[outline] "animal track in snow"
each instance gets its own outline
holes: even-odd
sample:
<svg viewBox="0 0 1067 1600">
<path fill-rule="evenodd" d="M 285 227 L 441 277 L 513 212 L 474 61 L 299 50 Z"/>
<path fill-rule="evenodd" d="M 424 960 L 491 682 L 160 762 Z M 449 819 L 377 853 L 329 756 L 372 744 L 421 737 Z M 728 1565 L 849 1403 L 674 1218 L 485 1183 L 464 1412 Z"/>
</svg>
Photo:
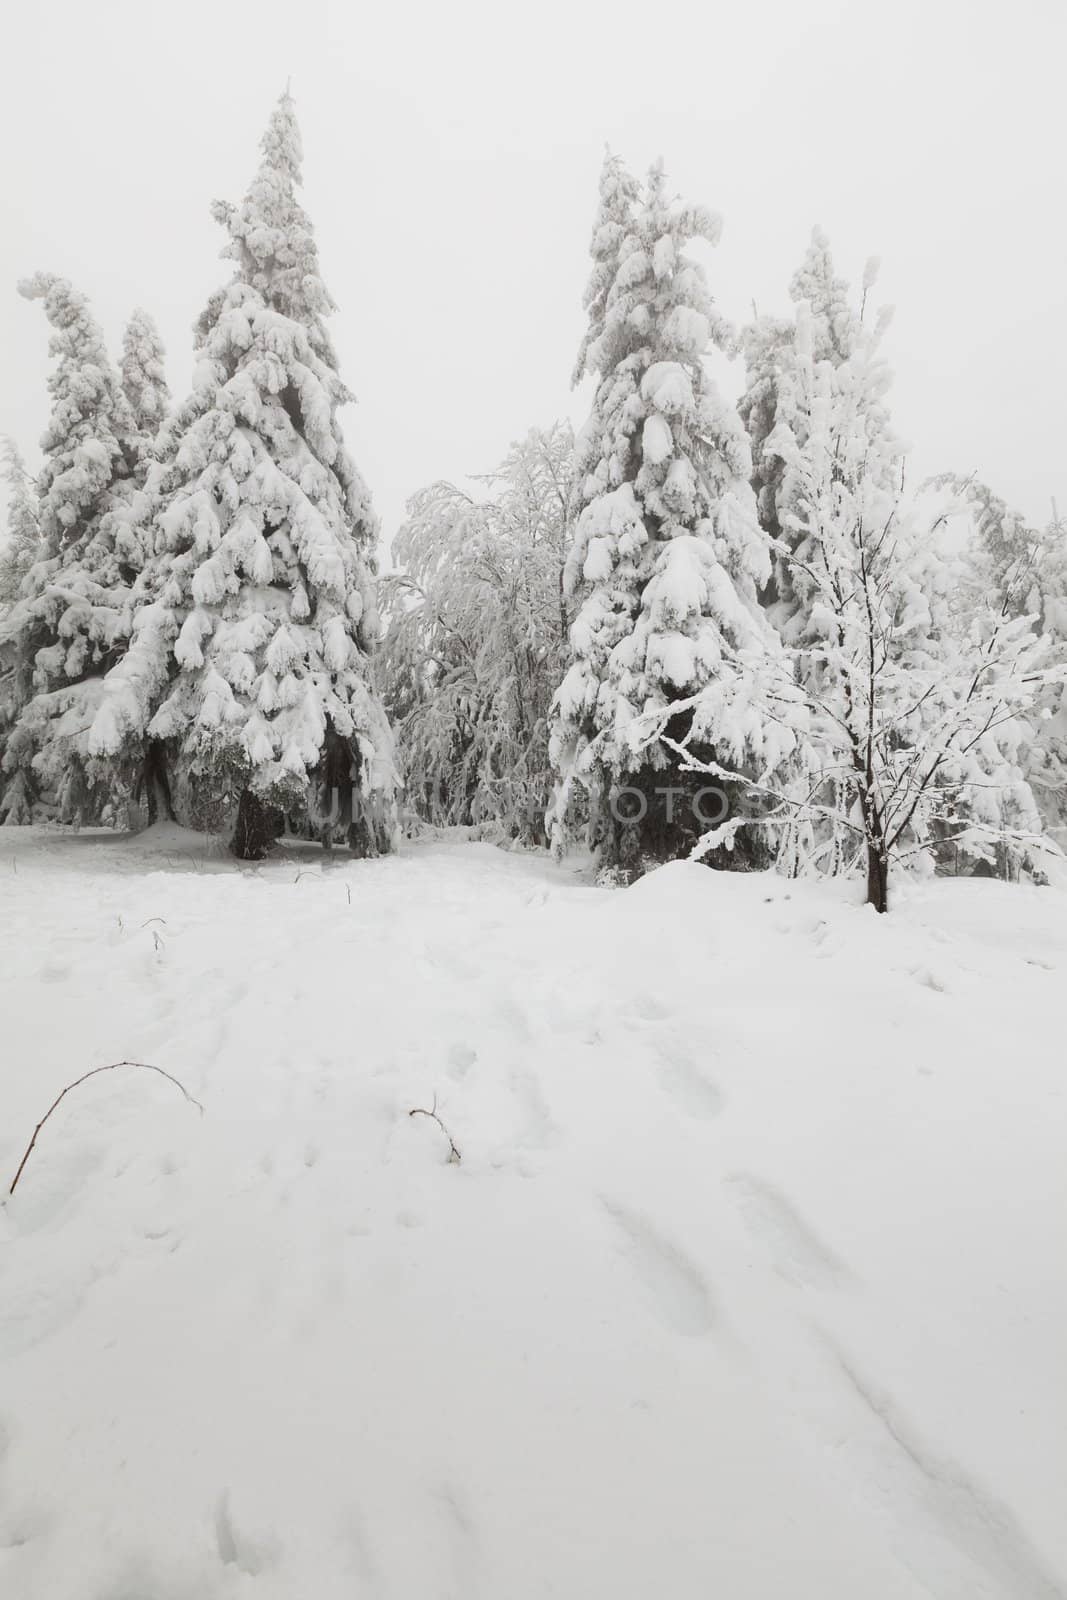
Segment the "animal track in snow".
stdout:
<svg viewBox="0 0 1067 1600">
<path fill-rule="evenodd" d="M 689 1336 L 707 1334 L 715 1321 L 712 1298 L 703 1277 L 679 1247 L 658 1232 L 647 1220 L 612 1200 L 603 1199 L 603 1204 L 616 1229 L 620 1250 L 641 1285 L 650 1308 L 669 1331 Z"/>
<path fill-rule="evenodd" d="M 743 1223 L 751 1236 L 767 1248 L 776 1271 L 790 1282 L 803 1287 L 823 1288 L 840 1286 L 851 1278 L 849 1270 L 822 1241 L 790 1201 L 769 1182 L 748 1174 L 733 1174 L 727 1181 L 740 1210 Z"/>
</svg>

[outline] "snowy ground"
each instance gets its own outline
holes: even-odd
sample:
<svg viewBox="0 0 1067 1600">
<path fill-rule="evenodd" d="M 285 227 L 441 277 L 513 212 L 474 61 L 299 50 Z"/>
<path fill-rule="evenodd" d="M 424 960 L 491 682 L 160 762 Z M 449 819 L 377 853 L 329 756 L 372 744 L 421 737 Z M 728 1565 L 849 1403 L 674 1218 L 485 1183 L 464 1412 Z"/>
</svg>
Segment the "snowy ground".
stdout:
<svg viewBox="0 0 1067 1600">
<path fill-rule="evenodd" d="M 99 1075 L 63 1101 L 0 1217 L 0 1593 L 8 1600 L 533 1600 L 905 1600 L 1047 1600 L 1067 1594 L 1064 986 L 1067 895 L 969 880 L 909 889 L 889 919 L 875 919 L 848 890 L 672 865 L 625 891 L 594 890 L 577 873 L 470 843 L 425 845 L 387 862 L 325 864 L 313 853 L 242 869 L 176 829 L 140 838 L 2 831 L 0 1170 L 5 1191 L 34 1125 L 62 1085 L 92 1065 L 134 1056 L 175 1072 L 206 1107 L 202 1117 L 161 1077 L 133 1070 Z M 462 1163 L 435 1122 L 407 1112 L 436 1098 Z"/>
</svg>

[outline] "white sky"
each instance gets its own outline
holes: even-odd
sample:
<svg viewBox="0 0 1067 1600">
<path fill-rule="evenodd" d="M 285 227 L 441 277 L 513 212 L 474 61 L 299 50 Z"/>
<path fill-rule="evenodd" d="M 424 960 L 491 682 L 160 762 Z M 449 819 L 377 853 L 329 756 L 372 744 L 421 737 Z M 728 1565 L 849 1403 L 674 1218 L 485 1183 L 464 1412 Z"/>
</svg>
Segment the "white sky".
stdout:
<svg viewBox="0 0 1067 1600">
<path fill-rule="evenodd" d="M 697 4 L 411 0 L 392 4 L 219 0 L 57 0 L 5 9 L 0 113 L 7 216 L 0 245 L 1 431 L 12 432 L 32 461 L 46 416 L 47 329 L 40 307 L 17 298 L 14 280 L 39 268 L 65 273 L 88 293 L 116 348 L 127 311 L 142 302 L 164 331 L 172 388 L 183 392 L 191 378 L 190 326 L 210 291 L 229 276 L 208 201 L 241 198 L 258 162 L 258 141 L 273 103 L 290 76 L 305 140 L 305 202 L 317 230 L 325 278 L 341 309 L 333 324 L 345 378 L 360 398 L 346 433 L 391 537 L 409 494 L 430 479 L 488 470 L 526 427 L 584 409 L 568 383 L 578 341 L 597 178 L 605 141 L 639 169 L 661 152 L 676 190 L 723 213 L 724 239 L 709 259 L 712 291 L 730 318 L 786 307 L 786 288 L 815 221 L 830 233 L 839 271 L 856 281 L 868 254 L 882 257 L 880 296 L 897 307 L 891 337 L 896 428 L 915 445 L 913 479 L 939 469 L 975 470 L 1034 519 L 1046 519 L 1051 495 L 1067 503 L 1067 207 L 1064 192 L 1067 7 L 1062 0 L 862 0 L 703 0 Z"/>
</svg>

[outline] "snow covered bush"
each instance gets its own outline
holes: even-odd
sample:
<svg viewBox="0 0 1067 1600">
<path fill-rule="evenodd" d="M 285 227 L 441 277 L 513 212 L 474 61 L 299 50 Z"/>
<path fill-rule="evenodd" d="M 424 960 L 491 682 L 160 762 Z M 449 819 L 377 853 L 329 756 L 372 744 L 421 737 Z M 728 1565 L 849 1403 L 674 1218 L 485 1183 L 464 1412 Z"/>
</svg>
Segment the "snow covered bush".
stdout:
<svg viewBox="0 0 1067 1600">
<path fill-rule="evenodd" d="M 97 817 L 111 794 L 106 767 L 88 745 L 89 730 L 101 697 L 104 674 L 120 655 L 128 623 L 129 588 L 141 562 L 141 547 L 124 518 L 137 457 L 135 424 L 117 373 L 86 299 L 63 278 L 42 274 L 19 285 L 27 299 L 41 300 L 52 329 L 49 349 L 56 362 L 49 383 L 53 411 L 41 444 L 45 460 L 37 482 L 40 549 L 19 583 L 19 595 L 0 624 L 0 703 L 4 707 L 3 798 L 0 807 L 7 822 L 26 822 L 38 800 L 67 820 Z"/>
<path fill-rule="evenodd" d="M 421 817 L 434 824 L 487 824 L 502 837 L 528 843 L 544 842 L 544 817 L 551 793 L 547 713 L 565 665 L 569 616 L 563 581 L 574 486 L 573 438 L 569 426 L 558 425 L 529 432 L 473 495 L 442 481 L 415 494 L 392 548 L 399 571 L 388 581 L 390 620 L 383 647 L 383 687 L 396 730 L 409 801 Z"/>
<path fill-rule="evenodd" d="M 704 363 L 709 341 L 721 351 L 731 347 L 731 331 L 712 303 L 703 268 L 688 250 L 693 241 L 716 244 L 721 224 L 710 212 L 672 200 L 659 165 L 640 186 L 615 157 L 604 163 L 592 248 L 594 266 L 585 297 L 590 320 L 574 376 L 596 378 L 591 415 L 578 440 L 579 520 L 566 574 L 569 593 L 584 584 L 588 592 L 571 630 L 572 661 L 555 697 L 551 750 L 560 779 L 550 818 L 554 845 L 562 850 L 588 815 L 588 836 L 603 867 L 633 871 L 645 859 L 682 854 L 696 843 L 702 829 L 691 804 L 666 801 L 662 790 L 686 785 L 671 747 L 648 734 L 649 726 L 743 771 L 776 763 L 792 746 L 792 733 L 764 717 L 757 682 L 777 643 L 757 600 L 770 575 L 770 542 L 757 521 L 748 439 L 736 411 L 719 398 Z"/>
<path fill-rule="evenodd" d="M 340 379 L 325 319 L 335 307 L 321 280 L 312 227 L 297 198 L 303 156 L 292 100 L 285 94 L 269 120 L 260 168 L 242 206 L 214 205 L 237 270 L 228 286 L 213 296 L 198 325 L 198 363 L 192 392 L 161 432 L 138 510 L 152 552 L 138 586 L 136 620 L 129 650 L 108 676 L 89 742 L 93 753 L 126 766 L 174 767 L 180 787 L 205 805 L 236 813 L 235 851 L 246 858 L 263 854 L 282 815 L 319 832 L 327 845 L 339 826 L 360 854 L 387 850 L 395 834 L 395 781 L 391 733 L 372 680 L 370 657 L 380 635 L 375 586 L 377 523 L 367 490 L 343 442 L 339 411 L 352 396 Z"/>
</svg>

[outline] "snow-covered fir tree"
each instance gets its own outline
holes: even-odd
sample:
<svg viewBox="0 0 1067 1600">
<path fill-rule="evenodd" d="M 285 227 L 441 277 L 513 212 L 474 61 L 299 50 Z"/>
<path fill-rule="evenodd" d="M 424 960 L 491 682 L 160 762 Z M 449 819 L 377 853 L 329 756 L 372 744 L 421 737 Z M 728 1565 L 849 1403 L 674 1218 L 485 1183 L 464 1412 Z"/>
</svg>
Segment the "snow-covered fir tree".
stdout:
<svg viewBox="0 0 1067 1600">
<path fill-rule="evenodd" d="M 36 489 L 26 470 L 23 459 L 14 441 L 6 437 L 0 440 L 0 475 L 5 485 L 7 500 L 6 533 L 0 546 L 0 613 L 19 599 L 23 581 L 40 552 L 40 531 Z"/>
<path fill-rule="evenodd" d="M 238 264 L 230 285 L 214 296 L 200 322 L 195 390 L 160 437 L 160 464 L 150 472 L 144 502 L 155 542 L 130 651 L 108 678 L 106 698 L 93 727 L 91 747 L 102 756 L 137 761 L 140 750 L 171 760 L 184 792 L 237 807 L 233 848 L 245 858 L 262 855 L 281 814 L 321 830 L 325 844 L 342 825 L 354 849 L 366 853 L 388 849 L 395 834 L 395 777 L 390 729 L 371 679 L 370 655 L 380 635 L 375 586 L 377 525 L 369 494 L 344 444 L 338 412 L 349 398 L 324 321 L 335 307 L 321 279 L 313 229 L 297 198 L 303 154 L 292 100 L 286 93 L 271 116 L 256 177 L 242 205 L 215 204 L 214 215 L 229 235 L 225 253 Z"/>
<path fill-rule="evenodd" d="M 392 549 L 399 571 L 390 581 L 390 620 L 383 651 L 383 686 L 398 740 L 409 800 L 422 818 L 434 824 L 481 825 L 502 837 L 530 843 L 544 842 L 544 815 L 551 793 L 547 713 L 566 665 L 569 609 L 563 585 L 573 491 L 573 435 L 567 425 L 527 433 L 473 495 L 443 481 L 414 495 Z"/>
<path fill-rule="evenodd" d="M 712 302 L 703 268 L 688 250 L 694 240 L 717 243 L 721 224 L 709 211 L 671 199 L 661 167 L 653 167 L 643 190 L 611 156 L 604 164 L 592 244 L 594 267 L 586 295 L 590 321 L 576 373 L 595 377 L 592 412 L 578 442 L 579 521 L 568 567 L 569 585 L 585 582 L 589 591 L 571 630 L 573 660 L 556 697 L 552 745 L 560 780 L 550 819 L 555 846 L 561 849 L 587 814 L 590 838 L 604 866 L 633 869 L 644 856 L 676 855 L 694 843 L 702 830 L 688 803 L 676 803 L 655 791 L 682 783 L 674 754 L 648 732 L 653 727 L 677 740 L 690 737 L 740 768 L 777 759 L 791 743 L 791 733 L 758 714 L 755 688 L 759 663 L 775 643 L 756 598 L 770 571 L 768 540 L 757 524 L 747 436 L 736 413 L 716 392 L 703 359 L 710 343 L 728 349 L 732 333 Z"/>
<path fill-rule="evenodd" d="M 890 375 L 879 348 L 884 319 L 855 333 L 852 353 L 842 361 L 817 356 L 816 322 L 803 302 L 798 308 L 790 371 L 782 377 L 778 424 L 764 446 L 782 460 L 783 536 L 778 553 L 789 570 L 796 601 L 780 694 L 801 696 L 810 729 L 793 782 L 763 783 L 759 792 L 774 802 L 761 822 L 784 829 L 793 865 L 807 866 L 825 843 L 826 829 L 850 833 L 867 874 L 869 904 L 887 910 L 889 862 L 911 858 L 932 865 L 952 848 L 989 861 L 1005 850 L 1031 865 L 1046 845 L 1022 764 L 1033 698 L 1057 676 L 1031 618 L 988 603 L 978 608 L 962 634 L 951 626 L 953 575 L 902 495 L 900 446 L 890 431 L 885 400 Z M 733 818 L 707 837 L 718 844 L 744 824 Z M 721 766 L 695 759 L 697 770 L 722 777 Z"/>
<path fill-rule="evenodd" d="M 123 334 L 121 366 L 122 386 L 131 408 L 135 425 L 144 447 L 150 448 L 169 411 L 170 395 L 165 372 L 165 352 L 157 326 L 151 316 L 138 307 L 131 315 Z"/>
<path fill-rule="evenodd" d="M 53 411 L 41 442 L 45 460 L 37 481 L 38 556 L 22 579 L 20 596 L 0 625 L 0 662 L 7 727 L 3 760 L 5 821 L 26 822 L 37 800 L 52 806 L 61 818 L 82 819 L 98 816 L 110 797 L 106 771 L 88 747 L 88 732 L 102 694 L 103 676 L 120 654 L 128 621 L 129 588 L 140 562 L 140 547 L 124 518 L 136 457 L 135 425 L 117 373 L 86 299 L 64 278 L 43 274 L 19 284 L 25 298 L 41 301 L 52 328 L 49 349 L 56 363 L 49 380 Z"/>
</svg>

